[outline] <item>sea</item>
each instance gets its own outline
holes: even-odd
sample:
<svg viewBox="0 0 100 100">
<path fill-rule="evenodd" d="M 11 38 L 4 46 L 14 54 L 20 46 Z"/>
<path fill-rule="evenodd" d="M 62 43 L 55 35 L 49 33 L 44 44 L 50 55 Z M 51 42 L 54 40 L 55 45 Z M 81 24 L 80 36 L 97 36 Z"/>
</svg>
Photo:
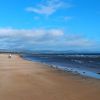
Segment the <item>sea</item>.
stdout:
<svg viewBox="0 0 100 100">
<path fill-rule="evenodd" d="M 70 72 L 74 74 L 79 74 L 83 76 L 88 77 L 99 79 L 100 79 L 100 54 L 98 53 L 25 53 L 21 55 L 24 59 L 29 60 L 35 62 L 39 62 L 44 64 L 48 64 L 51 67 L 59 69 L 66 72 Z"/>
</svg>

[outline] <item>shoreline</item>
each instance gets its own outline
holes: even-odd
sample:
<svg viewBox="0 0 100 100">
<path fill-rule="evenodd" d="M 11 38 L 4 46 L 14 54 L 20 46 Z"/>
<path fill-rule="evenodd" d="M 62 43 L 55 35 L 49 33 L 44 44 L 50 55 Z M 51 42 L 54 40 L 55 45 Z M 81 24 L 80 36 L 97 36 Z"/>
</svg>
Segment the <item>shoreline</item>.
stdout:
<svg viewBox="0 0 100 100">
<path fill-rule="evenodd" d="M 85 80 L 81 77 L 77 75 L 74 75 L 70 73 L 66 73 L 62 71 L 48 67 L 47 66 L 40 63 L 25 60 L 18 55 L 12 55 L 12 57 L 13 58 L 9 59 L 7 54 L 0 54 L 0 100 L 99 100 L 100 98 L 100 81 L 95 79 L 88 78 Z"/>
<path fill-rule="evenodd" d="M 69 71 L 65 70 L 63 70 L 59 68 L 55 65 L 44 63 L 46 62 L 41 62 L 33 60 L 30 60 L 23 57 L 20 57 L 20 56 L 18 53 L 19 56 L 22 60 L 29 61 L 29 62 L 42 65 L 43 68 L 46 68 L 50 70 L 56 71 L 54 72 L 56 73 L 60 73 L 58 72 L 65 74 L 63 75 L 68 75 L 74 78 L 75 76 L 76 79 L 85 80 L 99 81 L 100 81 L 100 79 L 94 77 L 90 77 L 85 75 L 83 75 L 77 72 L 76 73 L 70 70 Z M 45 66 L 46 67 L 44 67 L 44 66 Z M 57 67 L 54 67 L 55 66 Z"/>
<path fill-rule="evenodd" d="M 79 76 L 84 78 L 84 79 L 88 78 L 100 80 L 100 75 L 97 73 L 91 71 L 79 69 L 74 70 L 76 69 L 74 68 L 70 68 L 66 67 L 66 70 L 65 70 L 60 67 L 64 67 L 63 66 L 52 64 L 44 62 L 40 61 L 42 62 L 39 61 L 28 59 L 22 56 L 21 58 L 25 60 L 34 62 L 39 63 L 44 65 L 48 65 L 46 66 L 49 67 L 53 68 L 57 70 L 60 70 L 66 73 L 70 73 L 74 75 L 79 75 Z M 90 74 L 90 75 L 89 76 L 89 74 Z"/>
</svg>

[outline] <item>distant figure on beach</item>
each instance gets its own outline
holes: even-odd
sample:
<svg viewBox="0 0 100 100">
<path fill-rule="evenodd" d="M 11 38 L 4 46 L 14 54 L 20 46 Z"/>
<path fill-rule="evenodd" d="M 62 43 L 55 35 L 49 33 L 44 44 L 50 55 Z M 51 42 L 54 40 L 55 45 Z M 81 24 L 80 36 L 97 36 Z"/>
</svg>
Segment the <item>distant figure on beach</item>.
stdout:
<svg viewBox="0 0 100 100">
<path fill-rule="evenodd" d="M 11 58 L 11 54 L 9 54 L 8 58 Z"/>
</svg>

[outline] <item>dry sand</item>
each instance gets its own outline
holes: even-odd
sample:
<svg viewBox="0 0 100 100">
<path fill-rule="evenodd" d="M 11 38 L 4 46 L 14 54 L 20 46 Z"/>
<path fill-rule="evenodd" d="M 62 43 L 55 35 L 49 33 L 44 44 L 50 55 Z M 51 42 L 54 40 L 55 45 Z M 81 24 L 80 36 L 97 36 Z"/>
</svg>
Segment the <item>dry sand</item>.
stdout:
<svg viewBox="0 0 100 100">
<path fill-rule="evenodd" d="M 13 55 L 11 59 L 8 59 L 8 55 L 6 54 L 0 54 L 0 100 L 100 100 L 100 80 L 85 78 L 87 79 L 83 79 L 81 76 L 70 74 L 72 73 L 65 73 L 61 71 L 58 71 L 54 69 L 47 67 L 47 65 L 42 65 L 42 64 L 24 60 L 17 55 Z"/>
</svg>

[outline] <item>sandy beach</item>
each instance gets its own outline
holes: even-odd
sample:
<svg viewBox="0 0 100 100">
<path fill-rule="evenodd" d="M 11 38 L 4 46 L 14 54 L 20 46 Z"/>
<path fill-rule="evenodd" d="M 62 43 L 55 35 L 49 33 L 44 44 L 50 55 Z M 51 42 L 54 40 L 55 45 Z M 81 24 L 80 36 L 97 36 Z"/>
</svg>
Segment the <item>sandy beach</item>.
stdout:
<svg viewBox="0 0 100 100">
<path fill-rule="evenodd" d="M 44 65 L 39 63 L 23 60 L 20 56 L 16 55 L 12 55 L 12 59 L 8 58 L 8 54 L 0 54 L 0 100 L 100 100 L 100 80 L 89 78 L 85 78 L 85 80 L 82 76 L 76 75 L 74 75 L 70 73 L 65 73 L 62 71 L 57 70 L 49 67 L 46 65 Z"/>
</svg>

